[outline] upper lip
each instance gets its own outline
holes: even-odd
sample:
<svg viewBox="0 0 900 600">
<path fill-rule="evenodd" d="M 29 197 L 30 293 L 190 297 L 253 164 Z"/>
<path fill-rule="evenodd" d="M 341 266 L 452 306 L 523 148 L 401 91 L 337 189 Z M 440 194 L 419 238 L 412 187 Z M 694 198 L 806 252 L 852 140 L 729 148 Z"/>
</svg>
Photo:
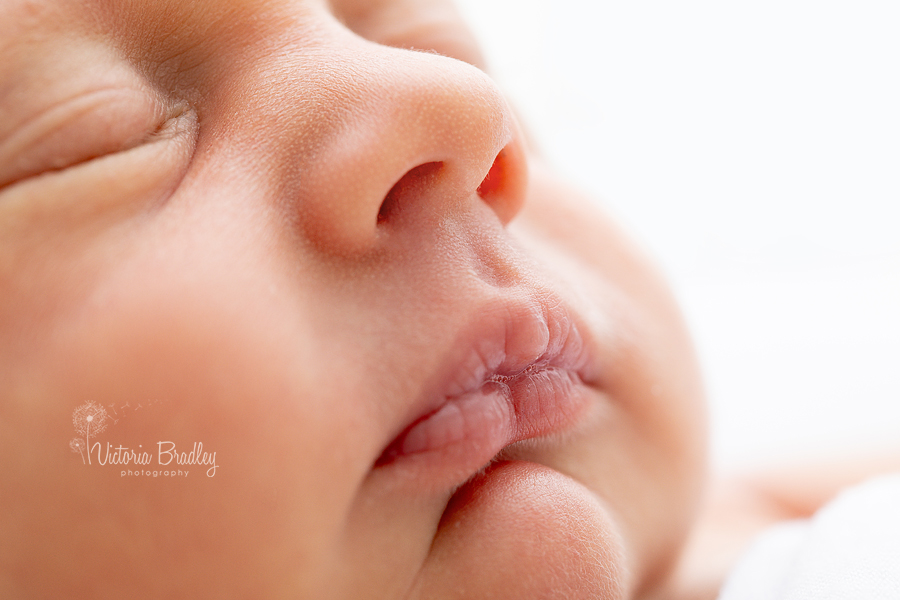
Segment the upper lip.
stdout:
<svg viewBox="0 0 900 600">
<path fill-rule="evenodd" d="M 594 382 L 596 376 L 586 327 L 575 313 L 555 295 L 531 295 L 484 305 L 477 316 L 463 332 L 455 346 L 456 351 L 445 377 L 441 396 L 450 397 L 475 390 L 492 378 L 509 378 L 538 367 L 556 367 L 575 372 L 584 382 Z"/>
<path fill-rule="evenodd" d="M 414 405 L 399 435 L 453 399 L 478 390 L 491 381 L 512 385 L 529 378 L 530 374 L 552 370 L 576 377 L 583 385 L 599 387 L 599 370 L 589 330 L 582 318 L 554 293 L 531 290 L 518 293 L 508 289 L 503 297 L 483 303 L 474 311 L 474 315 L 451 346 L 444 365 Z M 565 402 L 549 401 L 536 410 L 524 407 L 523 394 L 512 393 L 512 404 L 517 422 L 506 443 L 549 433 L 570 426 L 578 407 L 564 406 Z M 385 456 L 390 453 L 393 442 L 379 461 L 384 462 Z"/>
</svg>

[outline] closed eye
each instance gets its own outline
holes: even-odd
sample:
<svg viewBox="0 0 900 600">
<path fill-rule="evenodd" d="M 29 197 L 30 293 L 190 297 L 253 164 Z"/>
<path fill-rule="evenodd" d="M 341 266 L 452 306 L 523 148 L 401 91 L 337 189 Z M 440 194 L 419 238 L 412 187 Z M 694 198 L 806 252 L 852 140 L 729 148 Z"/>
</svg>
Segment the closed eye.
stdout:
<svg viewBox="0 0 900 600">
<path fill-rule="evenodd" d="M 172 119 L 184 112 L 183 108 L 168 109 L 147 91 L 133 88 L 114 87 L 97 89 L 63 100 L 41 110 L 16 126 L 11 135 L 0 141 L 0 188 L 40 174 L 72 168 L 94 159 L 130 149 L 158 136 Z"/>
</svg>

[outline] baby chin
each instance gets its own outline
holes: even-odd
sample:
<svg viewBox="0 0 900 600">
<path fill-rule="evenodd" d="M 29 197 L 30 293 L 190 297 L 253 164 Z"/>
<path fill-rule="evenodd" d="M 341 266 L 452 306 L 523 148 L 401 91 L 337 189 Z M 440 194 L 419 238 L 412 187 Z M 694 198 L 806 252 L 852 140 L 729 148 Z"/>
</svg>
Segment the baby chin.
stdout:
<svg viewBox="0 0 900 600">
<path fill-rule="evenodd" d="M 608 511 L 593 493 L 572 479 L 548 467 L 526 461 L 505 461 L 493 464 L 458 490 L 444 513 L 428 557 L 411 598 L 418 599 L 484 598 L 503 599 L 540 598 L 593 599 L 618 599 L 626 597 L 628 586 L 622 540 Z"/>
</svg>

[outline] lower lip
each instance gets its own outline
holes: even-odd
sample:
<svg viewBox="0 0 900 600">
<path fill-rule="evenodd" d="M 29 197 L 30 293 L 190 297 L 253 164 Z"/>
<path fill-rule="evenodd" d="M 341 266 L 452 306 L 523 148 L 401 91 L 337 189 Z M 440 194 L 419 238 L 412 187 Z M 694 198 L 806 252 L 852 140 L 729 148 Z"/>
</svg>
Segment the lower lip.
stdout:
<svg viewBox="0 0 900 600">
<path fill-rule="evenodd" d="M 533 366 L 514 376 L 492 378 L 475 391 L 448 398 L 439 408 L 411 425 L 387 449 L 377 463 L 384 464 L 405 458 L 439 458 L 451 462 L 459 469 L 474 471 L 485 465 L 507 445 L 529 438 L 544 436 L 571 426 L 578 418 L 587 403 L 584 385 L 575 373 L 567 369 L 551 366 Z"/>
</svg>

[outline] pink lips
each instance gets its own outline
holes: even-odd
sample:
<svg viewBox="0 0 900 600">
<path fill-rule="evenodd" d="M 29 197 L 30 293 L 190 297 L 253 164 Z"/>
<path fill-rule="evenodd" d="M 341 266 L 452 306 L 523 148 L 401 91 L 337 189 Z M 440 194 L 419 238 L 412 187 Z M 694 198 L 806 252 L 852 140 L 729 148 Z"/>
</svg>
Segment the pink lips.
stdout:
<svg viewBox="0 0 900 600">
<path fill-rule="evenodd" d="M 543 436 L 568 428 L 575 423 L 587 404 L 586 387 L 595 380 L 583 326 L 557 298 L 528 299 L 511 302 L 495 303 L 486 307 L 458 341 L 443 383 L 423 404 L 422 412 L 391 442 L 376 464 L 383 465 L 404 459 L 425 460 L 429 463 L 447 463 L 455 471 L 476 471 L 485 465 L 505 446 L 525 439 Z"/>
</svg>

